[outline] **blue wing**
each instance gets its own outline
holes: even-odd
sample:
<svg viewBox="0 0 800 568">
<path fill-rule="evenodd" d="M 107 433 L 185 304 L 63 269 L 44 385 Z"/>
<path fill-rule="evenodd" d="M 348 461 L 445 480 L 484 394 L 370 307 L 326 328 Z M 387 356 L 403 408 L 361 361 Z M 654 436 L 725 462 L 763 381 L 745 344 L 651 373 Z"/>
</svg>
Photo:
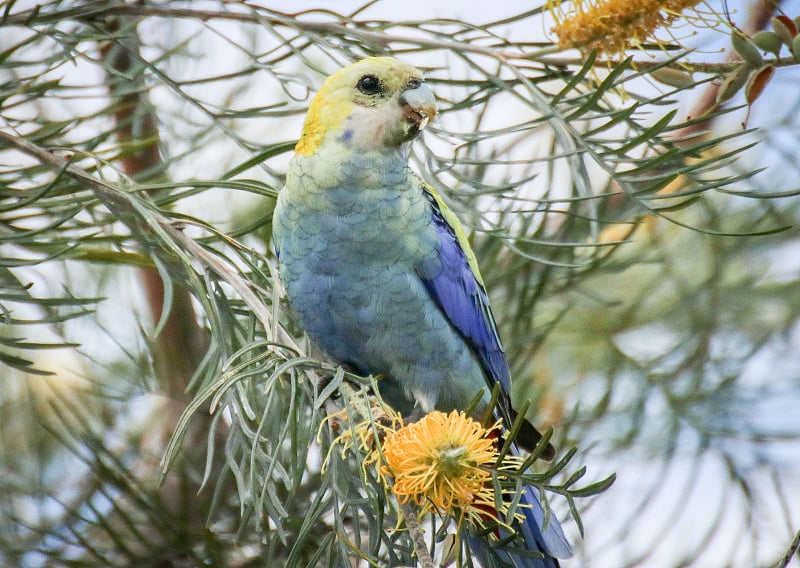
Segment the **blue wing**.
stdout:
<svg viewBox="0 0 800 568">
<path fill-rule="evenodd" d="M 496 383 L 500 384 L 504 393 L 509 393 L 511 386 L 509 369 L 497 331 L 487 296 L 466 238 L 457 221 L 433 190 L 423 185 L 423 191 L 431 206 L 433 223 L 439 236 L 439 259 L 441 263 L 441 270 L 427 278 L 423 278 L 426 289 L 454 327 L 466 340 L 476 355 L 487 376 L 490 389 Z"/>
<path fill-rule="evenodd" d="M 491 390 L 497 382 L 501 387 L 497 410 L 509 427 L 515 420 L 517 415 L 510 403 L 510 372 L 496 328 L 494 319 L 476 261 L 460 223 L 433 189 L 422 183 L 424 194 L 431 206 L 433 224 L 438 234 L 440 269 L 421 278 L 431 297 L 440 308 L 453 326 L 462 336 L 476 355 L 484 371 L 487 385 Z M 541 434 L 526 419 L 522 424 L 516 441 L 531 452 L 541 438 Z M 542 455 L 545 459 L 552 459 L 556 452 L 549 443 Z"/>
<path fill-rule="evenodd" d="M 499 409 L 506 424 L 510 424 L 516 416 L 509 399 L 510 383 L 509 369 L 497 331 L 487 295 L 466 237 L 457 220 L 433 190 L 422 185 L 432 209 L 432 217 L 439 239 L 439 257 L 441 269 L 423 280 L 427 290 L 453 326 L 467 341 L 483 367 L 490 389 L 496 382 L 502 386 Z M 522 568 L 557 568 L 559 564 L 556 558 L 569 558 L 572 551 L 557 519 L 553 518 L 545 526 L 543 510 L 535 488 L 529 485 L 522 497 L 525 520 L 517 526 L 527 550 L 541 552 L 545 557 L 532 557 L 498 549 L 490 553 L 481 539 L 469 538 L 470 549 L 488 565 L 495 565 L 489 558 L 500 558 L 506 565 Z M 517 440 L 531 450 L 542 436 L 527 421 L 523 421 Z M 553 458 L 555 451 L 549 445 L 542 457 Z"/>
</svg>

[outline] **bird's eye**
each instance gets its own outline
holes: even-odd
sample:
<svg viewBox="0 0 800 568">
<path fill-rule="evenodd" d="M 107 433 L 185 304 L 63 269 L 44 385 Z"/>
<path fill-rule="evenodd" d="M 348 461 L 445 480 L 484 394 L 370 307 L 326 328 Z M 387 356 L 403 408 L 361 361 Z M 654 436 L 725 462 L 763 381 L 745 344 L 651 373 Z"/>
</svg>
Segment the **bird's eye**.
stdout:
<svg viewBox="0 0 800 568">
<path fill-rule="evenodd" d="M 422 83 L 422 79 L 415 77 L 409 80 L 407 84 L 407 88 L 412 90 L 415 89 L 419 88 Z"/>
<path fill-rule="evenodd" d="M 381 92 L 382 88 L 380 80 L 374 75 L 363 75 L 358 81 L 357 86 L 358 90 L 367 95 L 372 95 Z"/>
</svg>

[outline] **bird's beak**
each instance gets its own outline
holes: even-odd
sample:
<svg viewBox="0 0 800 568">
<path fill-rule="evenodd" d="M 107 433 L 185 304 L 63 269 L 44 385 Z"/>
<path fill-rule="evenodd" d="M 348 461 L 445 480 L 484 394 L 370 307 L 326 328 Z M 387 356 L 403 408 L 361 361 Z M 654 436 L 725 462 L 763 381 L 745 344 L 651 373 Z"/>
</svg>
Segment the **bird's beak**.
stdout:
<svg viewBox="0 0 800 568">
<path fill-rule="evenodd" d="M 420 83 L 417 87 L 404 89 L 400 97 L 400 102 L 406 118 L 416 126 L 417 131 L 421 131 L 427 126 L 429 122 L 435 118 L 436 112 L 435 96 L 429 87 L 424 83 Z"/>
</svg>

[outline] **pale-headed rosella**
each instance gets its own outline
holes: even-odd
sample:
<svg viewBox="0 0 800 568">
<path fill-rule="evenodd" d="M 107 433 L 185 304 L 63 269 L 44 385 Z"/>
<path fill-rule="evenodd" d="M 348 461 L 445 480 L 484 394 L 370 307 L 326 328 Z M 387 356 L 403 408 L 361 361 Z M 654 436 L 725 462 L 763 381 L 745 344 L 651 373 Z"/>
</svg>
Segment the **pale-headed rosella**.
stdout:
<svg viewBox="0 0 800 568">
<path fill-rule="evenodd" d="M 378 385 L 383 399 L 410 420 L 434 410 L 465 409 L 483 388 L 485 408 L 493 385 L 501 386 L 497 413 L 507 426 L 517 418 L 509 399 L 509 370 L 477 263 L 463 228 L 436 191 L 412 172 L 408 165 L 408 145 L 435 116 L 435 97 L 418 70 L 390 57 L 373 57 L 355 63 L 330 76 L 311 102 L 300 139 L 274 213 L 273 237 L 280 264 L 280 274 L 291 306 L 310 338 L 334 359 L 361 374 L 382 375 Z M 522 539 L 510 545 L 542 553 L 528 556 L 498 549 L 490 553 L 483 540 L 469 537 L 472 553 L 483 558 L 484 565 L 547 568 L 559 565 L 555 558 L 568 557 L 572 552 L 554 515 L 545 523 L 537 488 L 527 486 L 523 498 L 525 521 L 514 527 Z M 540 440 L 540 434 L 526 421 L 517 441 L 530 449 Z M 548 446 L 544 457 L 552 457 L 553 449 Z"/>
</svg>

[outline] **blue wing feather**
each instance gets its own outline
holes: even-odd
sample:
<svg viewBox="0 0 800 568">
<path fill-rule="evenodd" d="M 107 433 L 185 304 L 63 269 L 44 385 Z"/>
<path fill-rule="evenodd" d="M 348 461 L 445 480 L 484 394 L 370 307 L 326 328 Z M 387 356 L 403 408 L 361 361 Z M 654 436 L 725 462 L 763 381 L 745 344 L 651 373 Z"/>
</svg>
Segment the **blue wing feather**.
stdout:
<svg viewBox="0 0 800 568">
<path fill-rule="evenodd" d="M 491 388 L 495 382 L 500 384 L 504 393 L 509 393 L 511 388 L 509 368 L 496 329 L 487 294 L 477 275 L 473 271 L 466 253 L 459 240 L 455 230 L 446 219 L 439 202 L 427 188 L 423 187 L 426 197 L 431 205 L 433 222 L 439 237 L 439 259 L 442 267 L 438 272 L 427 277 L 423 277 L 423 282 L 432 298 L 442 310 L 456 330 L 463 336 L 477 356 L 489 379 L 488 386 Z"/>
<path fill-rule="evenodd" d="M 503 349 L 498 335 L 486 292 L 477 273 L 471 265 L 467 253 L 459 240 L 459 236 L 442 211 L 442 204 L 423 186 L 426 195 L 431 205 L 433 222 L 439 238 L 439 270 L 422 279 L 428 292 L 453 325 L 471 346 L 485 372 L 490 388 L 496 382 L 502 386 L 499 409 L 505 420 L 510 423 L 515 415 L 508 397 L 510 389 L 510 373 Z M 535 488 L 527 486 L 522 497 L 524 521 L 517 526 L 527 549 L 544 553 L 543 557 L 524 556 L 500 549 L 490 552 L 482 539 L 469 537 L 470 549 L 489 566 L 497 565 L 493 559 L 499 560 L 503 565 L 518 568 L 556 568 L 560 565 L 556 559 L 570 557 L 572 552 L 558 521 L 553 518 L 545 527 L 544 516 Z M 531 427 L 537 440 L 540 435 Z M 511 451 L 518 452 L 515 446 Z"/>
<path fill-rule="evenodd" d="M 503 418 L 507 426 L 513 424 L 517 415 L 511 404 L 510 397 L 511 384 L 508 364 L 497 331 L 487 295 L 473 254 L 458 221 L 431 188 L 422 184 L 423 193 L 430 204 L 432 221 L 438 236 L 438 261 L 427 270 L 422 269 L 421 278 L 430 296 L 465 340 L 477 358 L 484 371 L 487 386 L 491 389 L 498 383 L 501 388 L 496 413 Z M 526 420 L 521 422 L 517 441 L 527 449 L 532 451 L 541 438 L 541 434 Z M 542 454 L 545 459 L 552 459 L 556 453 L 549 443 Z"/>
</svg>

